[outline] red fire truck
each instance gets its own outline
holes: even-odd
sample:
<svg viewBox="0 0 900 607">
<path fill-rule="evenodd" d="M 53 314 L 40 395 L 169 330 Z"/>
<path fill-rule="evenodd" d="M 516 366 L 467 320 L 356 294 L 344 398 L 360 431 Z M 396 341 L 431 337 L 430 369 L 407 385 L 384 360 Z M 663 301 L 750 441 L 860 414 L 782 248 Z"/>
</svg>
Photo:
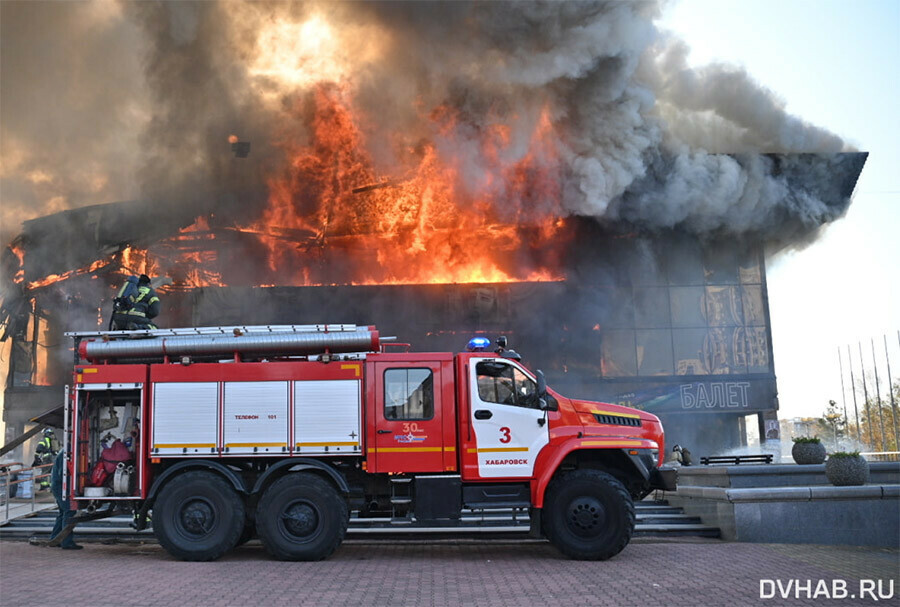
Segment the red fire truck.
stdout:
<svg viewBox="0 0 900 607">
<path fill-rule="evenodd" d="M 133 511 L 138 528 L 144 528 L 151 508 L 154 533 L 165 550 L 184 560 L 212 560 L 256 534 L 271 554 L 284 560 L 317 560 L 329 556 L 343 540 L 351 517 L 380 518 L 407 526 L 458 527 L 462 511 L 513 507 L 529 513 L 531 534 L 547 538 L 565 554 L 577 559 L 606 559 L 620 552 L 630 540 L 636 523 L 633 502 L 656 488 L 673 488 L 673 479 L 659 470 L 664 446 L 663 430 L 657 416 L 619 406 L 566 398 L 547 387 L 542 372 L 531 373 L 501 338 L 495 351 L 487 338 L 474 338 L 463 353 L 395 352 L 375 328 L 350 325 L 292 325 L 75 333 L 75 368 L 66 408 L 67 441 L 73 446 L 67 472 L 67 492 L 80 511 L 77 520 Z"/>
</svg>

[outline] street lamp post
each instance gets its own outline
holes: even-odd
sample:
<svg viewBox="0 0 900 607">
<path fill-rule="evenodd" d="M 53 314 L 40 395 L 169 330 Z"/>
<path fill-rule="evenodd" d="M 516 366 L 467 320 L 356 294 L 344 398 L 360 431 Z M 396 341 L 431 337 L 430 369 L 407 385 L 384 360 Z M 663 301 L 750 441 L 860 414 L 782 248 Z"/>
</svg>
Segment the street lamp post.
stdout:
<svg viewBox="0 0 900 607">
<path fill-rule="evenodd" d="M 831 411 L 824 414 L 825 419 L 831 424 L 833 428 L 835 450 L 839 449 L 837 431 L 837 426 L 838 420 L 842 417 L 841 414 L 835 411 Z"/>
</svg>

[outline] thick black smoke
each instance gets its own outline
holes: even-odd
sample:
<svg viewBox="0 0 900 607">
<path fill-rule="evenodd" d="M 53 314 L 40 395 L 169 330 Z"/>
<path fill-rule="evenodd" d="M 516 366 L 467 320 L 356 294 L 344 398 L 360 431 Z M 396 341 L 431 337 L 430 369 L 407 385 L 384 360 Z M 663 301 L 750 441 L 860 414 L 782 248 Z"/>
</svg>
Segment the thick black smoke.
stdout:
<svg viewBox="0 0 900 607">
<path fill-rule="evenodd" d="M 815 176 L 832 170 L 835 152 L 849 151 L 839 137 L 787 114 L 774 95 L 737 68 L 715 64 L 695 71 L 686 65 L 687 46 L 656 29 L 657 2 L 535 2 L 531 3 L 240 3 L 236 2 L 94 3 L 1 2 L 2 32 L 2 236 L 8 242 L 22 220 L 73 207 L 119 199 L 141 199 L 180 224 L 201 213 L 215 213 L 215 222 L 243 224 L 259 215 L 267 197 L 266 176 L 283 169 L 285 145 L 302 145 L 309 140 L 313 90 L 322 79 L 333 80 L 362 117 L 366 148 L 384 177 L 401 177 L 419 162 L 422 141 L 432 142 L 444 160 L 460 169 L 460 187 L 519 208 L 522 217 L 559 213 L 595 217 L 604 222 L 625 221 L 648 229 L 676 227 L 703 235 L 752 234 L 783 242 L 804 237 L 845 211 L 849 196 L 828 197 Z M 499 152 L 500 166 L 511 166 L 526 156 L 540 121 L 550 119 L 557 156 L 545 160 L 563 181 L 561 205 L 504 199 L 503 185 L 487 173 L 499 159 L 485 158 L 484 134 L 500 125 L 508 132 L 508 143 Z M 235 159 L 226 140 L 232 133 L 253 144 L 249 159 Z M 437 110 L 453 112 L 454 129 L 443 132 L 432 118 Z M 818 153 L 792 161 L 777 154 Z"/>
</svg>

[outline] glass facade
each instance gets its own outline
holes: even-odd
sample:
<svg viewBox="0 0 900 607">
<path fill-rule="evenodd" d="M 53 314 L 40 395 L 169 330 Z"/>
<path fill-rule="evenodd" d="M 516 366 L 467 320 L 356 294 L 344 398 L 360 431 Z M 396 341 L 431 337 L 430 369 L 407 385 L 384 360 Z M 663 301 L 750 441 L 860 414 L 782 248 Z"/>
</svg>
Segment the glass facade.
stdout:
<svg viewBox="0 0 900 607">
<path fill-rule="evenodd" d="M 705 244 L 689 237 L 651 239 L 636 238 L 622 243 L 622 255 L 629 259 L 623 283 L 609 289 L 610 314 L 600 322 L 601 377 L 608 378 L 663 376 L 736 375 L 771 372 L 761 253 L 760 247 L 735 243 Z"/>
</svg>

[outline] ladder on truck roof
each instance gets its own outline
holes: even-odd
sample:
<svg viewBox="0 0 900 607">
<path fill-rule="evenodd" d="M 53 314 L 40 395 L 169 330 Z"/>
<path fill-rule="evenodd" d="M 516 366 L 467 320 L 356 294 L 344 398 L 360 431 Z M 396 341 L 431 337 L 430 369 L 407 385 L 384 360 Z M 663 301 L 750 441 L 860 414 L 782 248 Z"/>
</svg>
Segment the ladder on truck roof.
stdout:
<svg viewBox="0 0 900 607">
<path fill-rule="evenodd" d="M 217 358 L 247 356 L 259 358 L 320 355 L 329 359 L 338 354 L 355 354 L 380 351 L 381 341 L 394 341 L 395 337 L 382 337 L 374 327 L 348 324 L 318 325 L 262 325 L 153 329 L 130 331 L 107 331 L 71 332 L 64 335 L 75 338 L 75 364 L 82 359 L 96 363 L 100 361 L 143 362 L 150 360 L 189 359 L 198 361 Z"/>
<path fill-rule="evenodd" d="M 292 333 L 322 333 L 355 332 L 368 329 L 368 327 L 359 327 L 354 324 L 313 324 L 311 325 L 261 325 L 177 328 L 163 329 L 69 332 L 63 333 L 67 337 L 79 338 L 98 337 L 166 337 L 208 335 L 234 335 Z"/>
</svg>

